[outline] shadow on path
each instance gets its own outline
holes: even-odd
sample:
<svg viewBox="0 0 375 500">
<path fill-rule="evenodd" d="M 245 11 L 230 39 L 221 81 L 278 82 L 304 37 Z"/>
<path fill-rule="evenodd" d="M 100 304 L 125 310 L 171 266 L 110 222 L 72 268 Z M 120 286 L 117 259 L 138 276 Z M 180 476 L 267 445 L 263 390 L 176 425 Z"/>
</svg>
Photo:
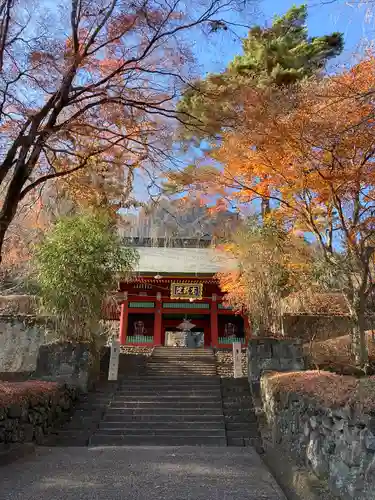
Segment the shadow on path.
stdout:
<svg viewBox="0 0 375 500">
<path fill-rule="evenodd" d="M 23 460 L 0 469 L 0 499 L 5 500 L 121 500 L 127 499 L 140 500 L 261 500 L 285 500 L 283 494 L 253 448 L 223 448 L 189 447 L 176 448 L 160 447 L 125 447 L 99 448 L 39 448 L 33 460 Z"/>
</svg>

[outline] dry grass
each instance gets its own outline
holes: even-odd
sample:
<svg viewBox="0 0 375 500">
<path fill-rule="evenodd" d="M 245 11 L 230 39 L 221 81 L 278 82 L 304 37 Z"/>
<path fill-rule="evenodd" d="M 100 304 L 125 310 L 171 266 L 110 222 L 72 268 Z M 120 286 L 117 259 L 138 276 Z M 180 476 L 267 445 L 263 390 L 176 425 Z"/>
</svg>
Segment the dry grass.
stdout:
<svg viewBox="0 0 375 500">
<path fill-rule="evenodd" d="M 329 369 L 341 374 L 360 374 L 353 363 L 351 352 L 351 337 L 347 335 L 318 342 L 314 342 L 312 345 L 308 344 L 304 344 L 304 351 L 309 360 L 310 366 L 322 369 Z M 370 364 L 375 364 L 375 338 L 371 332 L 367 332 L 367 339 L 369 354 L 369 358 Z"/>
<path fill-rule="evenodd" d="M 375 409 L 375 378 L 371 377 L 364 379 L 358 379 L 353 377 L 340 375 L 324 371 L 306 371 L 304 372 L 272 373 L 268 377 L 268 381 L 274 394 L 285 394 L 292 393 L 308 397 L 324 406 L 333 408 L 347 406 L 355 407 L 359 408 L 363 411 L 371 411 Z"/>
<path fill-rule="evenodd" d="M 35 405 L 40 401 L 41 402 L 50 397 L 58 392 L 58 384 L 53 382 L 39 381 L 9 382 L 0 382 L 0 407 L 7 407 L 14 404 L 26 405 L 31 399 Z"/>
<path fill-rule="evenodd" d="M 340 293 L 317 293 L 304 291 L 302 291 L 293 293 L 282 300 L 282 309 L 284 314 L 322 316 L 337 316 L 341 317 L 350 316 L 350 313 L 347 301 L 344 294 Z"/>
</svg>

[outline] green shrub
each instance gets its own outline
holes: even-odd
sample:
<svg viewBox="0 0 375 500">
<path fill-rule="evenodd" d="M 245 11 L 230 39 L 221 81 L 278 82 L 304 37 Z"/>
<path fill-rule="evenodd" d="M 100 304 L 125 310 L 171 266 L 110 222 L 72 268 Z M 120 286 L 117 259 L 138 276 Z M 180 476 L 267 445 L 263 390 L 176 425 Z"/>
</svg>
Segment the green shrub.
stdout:
<svg viewBox="0 0 375 500">
<path fill-rule="evenodd" d="M 93 342 L 100 330 L 101 307 L 103 299 L 114 290 L 119 274 L 123 277 L 128 277 L 139 259 L 136 251 L 123 246 L 119 237 L 112 219 L 105 213 L 90 213 L 60 219 L 46 235 L 43 241 L 36 249 L 35 256 L 36 280 L 41 298 L 44 312 L 56 316 L 59 320 L 62 339 Z"/>
</svg>

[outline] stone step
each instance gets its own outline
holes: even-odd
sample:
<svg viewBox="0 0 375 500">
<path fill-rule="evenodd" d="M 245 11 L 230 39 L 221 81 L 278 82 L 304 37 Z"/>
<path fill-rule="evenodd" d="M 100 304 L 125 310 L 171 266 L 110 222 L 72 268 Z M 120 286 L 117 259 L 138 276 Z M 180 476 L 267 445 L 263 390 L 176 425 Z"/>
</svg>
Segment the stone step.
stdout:
<svg viewBox="0 0 375 500">
<path fill-rule="evenodd" d="M 228 432 L 235 431 L 252 431 L 257 432 L 258 430 L 257 421 L 252 421 L 254 422 L 227 422 L 226 424 L 226 428 Z"/>
<path fill-rule="evenodd" d="M 217 392 L 213 391 L 209 393 L 190 393 L 186 392 L 176 393 L 165 392 L 161 390 L 157 391 L 151 391 L 143 391 L 135 392 L 137 391 L 123 392 L 117 394 L 109 404 L 110 405 L 112 401 L 120 399 L 122 400 L 126 400 L 130 399 L 135 400 L 146 400 L 153 399 L 158 400 L 162 399 L 171 400 L 195 400 L 200 401 L 204 400 L 209 401 L 221 401 L 221 396 Z"/>
<path fill-rule="evenodd" d="M 138 408 L 134 409 L 118 409 L 110 410 L 104 415 L 103 419 L 109 420 L 128 419 L 133 421 L 140 420 L 147 421 L 147 419 L 154 421 L 169 421 L 189 419 L 200 420 L 223 419 L 222 415 L 218 409 L 200 413 L 191 409 L 187 410 L 183 408 L 177 409 L 174 408 L 170 409 L 163 408 L 159 409 L 147 408 Z"/>
<path fill-rule="evenodd" d="M 236 430 L 227 430 L 227 437 L 230 438 L 242 437 L 243 438 L 257 438 L 258 434 L 257 430 L 251 429 L 240 429 Z"/>
<path fill-rule="evenodd" d="M 255 414 L 254 414 L 251 416 L 243 417 L 228 415 L 225 416 L 225 421 L 228 423 L 233 423 L 244 424 L 248 425 L 249 424 L 256 423 L 257 421 Z"/>
<path fill-rule="evenodd" d="M 179 347 L 163 346 L 158 346 L 154 348 L 152 355 L 154 355 L 158 353 L 192 353 L 196 354 L 203 353 L 208 353 L 213 354 L 213 352 L 212 348 L 202 348 L 204 347 L 198 348 Z"/>
<path fill-rule="evenodd" d="M 196 422 L 197 424 L 201 423 L 210 422 L 220 423 L 224 422 L 224 417 L 220 412 L 207 414 L 203 413 L 202 414 L 181 412 L 167 413 L 149 413 L 145 411 L 144 412 L 130 413 L 118 412 L 116 413 L 111 411 L 105 415 L 102 421 L 105 422 L 146 422 L 164 422 L 167 424 L 177 422 Z"/>
<path fill-rule="evenodd" d="M 209 376 L 212 377 L 216 377 L 216 370 L 195 370 L 176 368 L 171 369 L 171 368 L 160 369 L 153 368 L 146 370 L 143 376 L 145 377 L 153 375 L 154 376 L 160 374 L 163 378 L 164 376 L 173 377 L 189 377 L 193 378 L 198 377 L 205 377 Z"/>
<path fill-rule="evenodd" d="M 186 385 L 196 384 L 198 386 L 210 386 L 214 385 L 217 386 L 219 385 L 219 381 L 218 377 L 205 377 L 195 376 L 197 377 L 189 376 L 164 376 L 148 375 L 141 377 L 127 378 L 122 385 L 123 386 L 129 384 L 133 385 L 138 383 L 149 384 L 159 384 L 164 385 L 168 383 L 171 385 L 181 384 Z"/>
<path fill-rule="evenodd" d="M 196 367 L 192 368 L 190 365 L 184 366 L 178 363 L 175 365 L 152 365 L 145 368 L 144 373 L 151 372 L 167 371 L 171 373 L 177 372 L 198 374 L 202 373 L 206 373 L 215 372 L 216 374 L 216 367 Z"/>
<path fill-rule="evenodd" d="M 155 353 L 147 359 L 147 363 L 151 361 L 160 360 L 168 362 L 170 360 L 175 360 L 179 359 L 184 360 L 200 360 L 201 362 L 206 361 L 213 362 L 217 363 L 215 357 L 211 354 L 203 353 L 199 354 L 195 353 L 174 353 L 176 354 L 170 353 Z"/>
<path fill-rule="evenodd" d="M 184 357 L 178 358 L 164 358 L 158 357 L 160 358 L 152 358 L 147 362 L 147 366 L 154 365 L 176 365 L 177 363 L 181 363 L 187 366 L 216 366 L 215 359 L 213 358 L 182 358 Z"/>
<path fill-rule="evenodd" d="M 251 396 L 246 394 L 245 395 L 241 395 L 235 394 L 236 395 L 231 394 L 233 395 L 228 395 L 225 397 L 225 401 L 229 403 L 236 402 L 241 402 L 246 403 L 251 402 L 253 405 L 253 400 Z"/>
<path fill-rule="evenodd" d="M 100 423 L 101 419 L 95 420 L 94 420 L 89 417 L 88 416 L 86 420 L 79 419 L 81 420 L 73 419 L 64 425 L 62 430 L 88 430 L 93 431 L 97 429 Z"/>
<path fill-rule="evenodd" d="M 159 364 L 172 365 L 178 363 L 182 363 L 187 365 L 191 365 L 195 364 L 204 366 L 207 365 L 212 366 L 216 366 L 216 363 L 214 357 L 180 357 L 152 357 L 147 361 L 147 366 L 154 364 Z"/>
<path fill-rule="evenodd" d="M 133 385 L 138 383 L 141 384 L 155 384 L 159 383 L 163 385 L 173 385 L 206 384 L 214 384 L 220 387 L 220 380 L 217 376 L 213 376 L 209 377 L 195 374 L 191 375 L 177 374 L 179 375 L 167 375 L 163 374 L 158 376 L 154 374 L 145 374 L 141 376 L 131 376 L 127 377 L 121 381 L 119 387 Z"/>
<path fill-rule="evenodd" d="M 230 446 L 237 447 L 241 447 L 250 446 L 255 448 L 258 453 L 262 453 L 263 451 L 262 447 L 261 442 L 262 441 L 257 438 L 249 438 L 238 437 L 234 438 L 228 438 L 227 441 L 227 445 Z"/>
<path fill-rule="evenodd" d="M 188 395 L 192 395 L 196 394 L 203 395 L 208 394 L 221 395 L 220 388 L 214 385 L 207 388 L 197 387 L 193 389 L 189 387 L 168 386 L 158 385 L 144 386 L 140 385 L 133 387 L 124 387 L 119 390 L 114 397 L 116 397 L 119 395 L 144 394 L 169 394 L 173 395 L 175 394 Z M 110 401 L 114 399 L 112 397 Z"/>
<path fill-rule="evenodd" d="M 103 418 L 107 419 L 118 418 L 128 418 L 135 419 L 133 418 L 145 419 L 149 418 L 156 419 L 181 419 L 188 418 L 201 419 L 203 420 L 213 418 L 223 418 L 223 414 L 220 408 L 217 407 L 209 411 L 209 413 L 194 411 L 194 408 L 188 410 L 184 408 L 178 408 L 174 407 L 168 408 L 155 408 L 151 407 L 147 408 L 115 408 L 111 406 Z"/>
<path fill-rule="evenodd" d="M 176 351 L 167 350 L 161 351 L 155 349 L 151 356 L 147 358 L 148 360 L 153 359 L 157 357 L 197 357 L 195 358 L 206 357 L 212 359 L 216 359 L 214 355 L 211 351 L 191 349 L 184 350 L 180 350 Z"/>
<path fill-rule="evenodd" d="M 100 406 L 93 405 L 89 405 L 85 407 L 77 407 L 74 412 L 74 414 L 80 414 L 85 415 L 85 414 L 89 415 L 94 414 L 101 414 L 107 408 L 108 404 L 104 404 L 106 405 L 98 405 Z"/>
<path fill-rule="evenodd" d="M 194 372 L 188 372 L 176 371 L 172 372 L 168 371 L 149 371 L 144 375 L 151 378 L 152 377 L 166 377 L 164 378 L 174 377 L 189 378 L 193 379 Z M 216 374 L 212 372 L 213 373 L 205 372 L 195 372 L 196 375 L 203 378 L 206 377 L 209 379 L 211 378 L 215 378 Z"/>
<path fill-rule="evenodd" d="M 113 395 L 112 395 L 105 398 L 91 398 L 88 400 L 84 401 L 80 401 L 77 403 L 77 407 L 88 407 L 101 406 L 106 404 L 112 399 Z"/>
<path fill-rule="evenodd" d="M 150 366 L 176 366 L 180 364 L 184 366 L 195 367 L 209 367 L 216 366 L 215 360 L 211 360 L 200 358 L 170 358 L 169 360 L 161 358 L 151 358 L 145 366 L 149 367 Z"/>
<path fill-rule="evenodd" d="M 62 429 L 55 434 L 51 434 L 45 437 L 42 444 L 44 446 L 87 446 L 89 442 L 90 436 L 93 434 L 89 431 L 69 430 Z"/>
<path fill-rule="evenodd" d="M 152 356 L 161 354 L 164 355 L 183 355 L 187 354 L 196 355 L 214 355 L 213 350 L 209 348 L 202 348 L 174 347 L 160 346 L 162 347 L 157 347 L 153 349 Z"/>
<path fill-rule="evenodd" d="M 105 404 L 112 399 L 114 394 L 116 394 L 116 392 L 112 394 L 108 394 L 106 398 L 102 397 L 97 398 L 93 397 L 86 400 L 77 401 L 76 403 L 76 407 L 93 406 L 97 406 Z"/>
<path fill-rule="evenodd" d="M 157 393 L 153 392 L 154 393 L 143 394 L 145 393 L 118 394 L 114 399 L 115 403 L 122 402 L 129 402 L 133 401 L 148 402 L 168 402 L 166 401 L 175 402 L 173 401 L 182 402 L 196 402 L 197 404 L 201 404 L 201 402 L 221 402 L 221 398 L 220 395 L 210 394 L 212 395 L 202 394 L 204 395 L 196 394 L 173 394 L 175 395 L 159 392 L 161 393 Z"/>
<path fill-rule="evenodd" d="M 239 397 L 246 396 L 251 396 L 251 394 L 248 389 L 247 387 L 231 388 L 223 387 L 222 385 L 222 391 L 224 395 L 236 397 L 237 396 L 241 396 Z"/>
<path fill-rule="evenodd" d="M 214 436 L 192 436 L 188 437 L 182 436 L 147 436 L 143 435 L 115 436 L 100 433 L 91 437 L 89 444 L 90 447 L 101 446 L 169 446 L 173 447 L 178 446 L 226 446 L 227 442 L 226 438 Z"/>
<path fill-rule="evenodd" d="M 120 409 L 135 410 L 143 409 L 144 410 L 168 410 L 172 409 L 189 410 L 196 410 L 197 412 L 210 411 L 220 408 L 216 401 L 215 403 L 205 402 L 199 403 L 199 407 L 196 402 L 180 402 L 176 401 L 168 402 L 161 402 L 157 403 L 153 401 L 149 402 L 136 401 L 120 402 L 114 401 L 108 409 L 108 411 L 114 410 L 116 411 Z"/>
<path fill-rule="evenodd" d="M 96 433 L 97 434 L 103 434 L 117 436 L 130 436 L 134 435 L 145 436 L 161 436 L 170 437 L 174 436 L 183 437 L 196 437 L 200 436 L 204 437 L 206 436 L 215 437 L 213 436 L 221 437 L 225 437 L 225 429 L 218 427 L 208 429 L 196 428 L 173 428 L 169 429 L 161 428 L 139 428 L 130 426 L 128 427 L 115 428 L 111 427 L 100 427 Z"/>
<path fill-rule="evenodd" d="M 182 373 L 207 373 L 216 372 L 216 368 L 207 366 L 194 367 L 188 366 L 182 366 L 177 363 L 173 366 L 159 365 L 150 365 L 145 368 L 145 373 L 154 372 Z"/>
<path fill-rule="evenodd" d="M 247 403 L 242 405 L 240 402 L 236 403 L 230 403 L 228 404 L 224 399 L 223 406 L 224 410 L 243 411 L 247 410 L 248 411 L 253 411 L 254 408 L 252 403 Z"/>
<path fill-rule="evenodd" d="M 157 385 L 159 386 L 138 386 L 131 389 L 125 387 L 120 389 L 114 397 L 117 397 L 117 395 L 146 394 L 158 394 L 162 393 L 167 395 L 169 394 L 173 395 L 176 394 L 187 395 L 196 394 L 203 395 L 208 394 L 221 395 L 220 390 L 217 386 L 214 385 L 208 388 L 204 388 L 198 387 L 196 389 L 192 389 L 186 386 L 180 389 L 178 387 Z M 110 399 L 113 400 L 114 398 Z"/>
<path fill-rule="evenodd" d="M 249 386 L 248 377 L 244 376 L 240 378 L 227 377 L 223 377 L 221 380 L 223 385 L 229 387 L 238 387 L 243 385 L 245 386 Z"/>
<path fill-rule="evenodd" d="M 147 363 L 146 368 L 155 366 L 156 367 L 162 366 L 169 367 L 178 367 L 176 366 L 195 368 L 204 368 L 208 367 L 209 368 L 213 367 L 217 368 L 215 362 L 204 360 L 205 361 L 194 359 L 172 359 L 168 361 L 160 359 L 154 359 Z"/>
<path fill-rule="evenodd" d="M 151 384 L 138 384 L 130 386 L 126 385 L 120 388 L 116 395 L 120 393 L 132 394 L 136 392 L 143 393 L 147 393 L 162 392 L 166 394 L 176 392 L 176 393 L 191 394 L 199 393 L 200 394 L 206 394 L 214 392 L 216 394 L 221 394 L 219 386 L 215 383 L 211 384 L 202 384 L 200 385 L 195 383 L 191 384 L 184 384 L 184 386 L 178 385 L 173 385 L 155 384 L 151 383 Z"/>
<path fill-rule="evenodd" d="M 195 377 L 190 374 L 186 375 L 180 373 L 171 375 L 161 373 L 149 374 L 142 378 L 143 381 L 147 381 L 149 384 L 154 386 L 158 385 L 162 385 L 164 386 L 168 384 L 173 385 L 184 385 L 188 387 L 213 387 L 211 386 L 219 387 L 219 385 L 216 376 L 212 375 L 200 375 Z M 124 386 L 135 385 L 138 383 L 136 380 L 132 380 L 123 385 L 126 385 Z"/>
<path fill-rule="evenodd" d="M 147 361 L 147 365 L 154 363 L 166 363 L 164 364 L 174 363 L 178 361 L 192 364 L 195 362 L 198 364 L 211 364 L 216 366 L 216 359 L 212 356 L 193 356 L 154 356 L 150 357 Z"/>
<path fill-rule="evenodd" d="M 102 413 L 107 407 L 109 403 L 108 403 L 104 405 L 90 405 L 83 407 L 77 407 L 74 412 L 76 414 L 93 414 Z"/>
<path fill-rule="evenodd" d="M 201 363 L 205 362 L 212 363 L 216 363 L 215 356 L 211 355 L 204 354 L 200 355 L 189 354 L 185 355 L 171 355 L 159 354 L 155 354 L 147 360 L 147 363 L 154 362 L 154 361 L 159 362 L 165 362 L 167 363 L 171 361 L 182 360 L 182 361 L 191 362 L 196 361 Z"/>
<path fill-rule="evenodd" d="M 146 367 L 144 371 L 145 375 L 149 372 L 157 372 L 162 371 L 160 372 L 180 373 L 187 374 L 191 373 L 194 377 L 202 373 L 206 373 L 217 372 L 215 367 L 192 367 L 188 365 L 185 366 L 178 363 L 174 365 L 154 365 Z"/>
<path fill-rule="evenodd" d="M 167 430 L 172 429 L 176 430 L 181 429 L 224 429 L 224 420 L 216 420 L 198 421 L 194 419 L 180 421 L 166 420 L 160 421 L 151 419 L 148 421 L 109 421 L 106 419 L 101 422 L 100 429 L 106 428 L 111 429 L 163 429 Z"/>
<path fill-rule="evenodd" d="M 121 384 L 127 381 L 140 380 L 152 380 L 156 378 L 160 378 L 162 380 L 169 379 L 174 382 L 179 380 L 183 381 L 187 379 L 195 380 L 199 380 L 199 379 L 203 380 L 207 379 L 207 377 L 198 373 L 182 373 L 184 374 L 179 373 L 175 375 L 170 373 L 169 375 L 163 374 L 158 377 L 154 373 L 150 374 L 145 372 L 145 373 L 141 375 L 133 374 L 126 377 L 122 379 Z M 220 379 L 216 374 L 215 378 L 219 384 L 220 383 Z"/>
<path fill-rule="evenodd" d="M 161 366 L 168 367 L 177 367 L 177 366 L 193 368 L 207 368 L 216 367 L 216 363 L 212 362 L 206 360 L 205 359 L 203 363 L 202 360 L 195 360 L 191 359 L 189 360 L 179 359 L 175 359 L 167 361 L 161 359 L 157 360 L 155 359 L 147 363 L 146 367 L 157 367 Z"/>
<path fill-rule="evenodd" d="M 214 360 L 200 359 L 175 358 L 167 360 L 162 358 L 151 359 L 147 364 L 146 367 L 153 366 L 171 366 L 171 367 L 180 365 L 185 367 L 215 367 L 216 369 L 216 364 Z"/>
<path fill-rule="evenodd" d="M 221 392 L 219 387 L 214 388 L 214 387 L 206 389 L 197 387 L 197 388 L 186 387 L 186 386 L 178 388 L 179 387 L 169 387 L 163 386 L 153 387 L 147 387 L 137 386 L 135 387 L 130 387 L 122 388 L 117 391 L 116 396 L 120 395 L 143 394 L 157 394 L 162 393 L 168 395 L 193 395 L 197 394 L 202 396 L 207 395 L 213 394 L 221 396 Z"/>
</svg>

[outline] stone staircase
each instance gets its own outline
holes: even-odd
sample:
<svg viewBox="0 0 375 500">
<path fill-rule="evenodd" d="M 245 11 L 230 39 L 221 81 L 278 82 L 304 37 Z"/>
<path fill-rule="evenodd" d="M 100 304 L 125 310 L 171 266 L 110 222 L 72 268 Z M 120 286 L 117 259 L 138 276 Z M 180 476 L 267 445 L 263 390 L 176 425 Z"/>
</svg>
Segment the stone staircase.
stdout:
<svg viewBox="0 0 375 500">
<path fill-rule="evenodd" d="M 247 378 L 221 378 L 221 386 L 223 407 L 225 422 L 227 441 L 227 446 L 254 446 L 258 453 L 263 453 L 262 441 L 259 429 L 251 392 Z"/>
<path fill-rule="evenodd" d="M 102 381 L 97 387 L 95 391 L 80 396 L 79 400 L 70 419 L 61 427 L 54 430 L 52 433 L 45 437 L 42 444 L 46 446 L 78 447 L 87 446 L 90 438 L 99 426 L 108 405 L 113 397 L 117 387 L 117 382 Z"/>
<path fill-rule="evenodd" d="M 106 410 L 98 428 L 89 441 L 90 446 L 131 445 L 158 445 L 165 446 L 194 445 L 226 446 L 227 442 L 221 392 L 220 379 L 216 374 L 216 365 L 213 351 L 208 349 L 169 348 L 156 348 L 141 372 L 123 378 Z"/>
<path fill-rule="evenodd" d="M 149 445 L 172 446 L 186 445 L 209 446 L 254 446 L 261 453 L 262 447 L 252 397 L 247 378 L 235 379 L 221 373 L 211 349 L 154 348 L 152 355 L 132 352 L 120 355 L 119 372 L 119 380 L 115 382 L 108 382 L 104 371 L 102 381 L 93 392 L 82 396 L 69 421 L 46 438 L 44 444 L 50 446 L 89 446 Z"/>
</svg>

